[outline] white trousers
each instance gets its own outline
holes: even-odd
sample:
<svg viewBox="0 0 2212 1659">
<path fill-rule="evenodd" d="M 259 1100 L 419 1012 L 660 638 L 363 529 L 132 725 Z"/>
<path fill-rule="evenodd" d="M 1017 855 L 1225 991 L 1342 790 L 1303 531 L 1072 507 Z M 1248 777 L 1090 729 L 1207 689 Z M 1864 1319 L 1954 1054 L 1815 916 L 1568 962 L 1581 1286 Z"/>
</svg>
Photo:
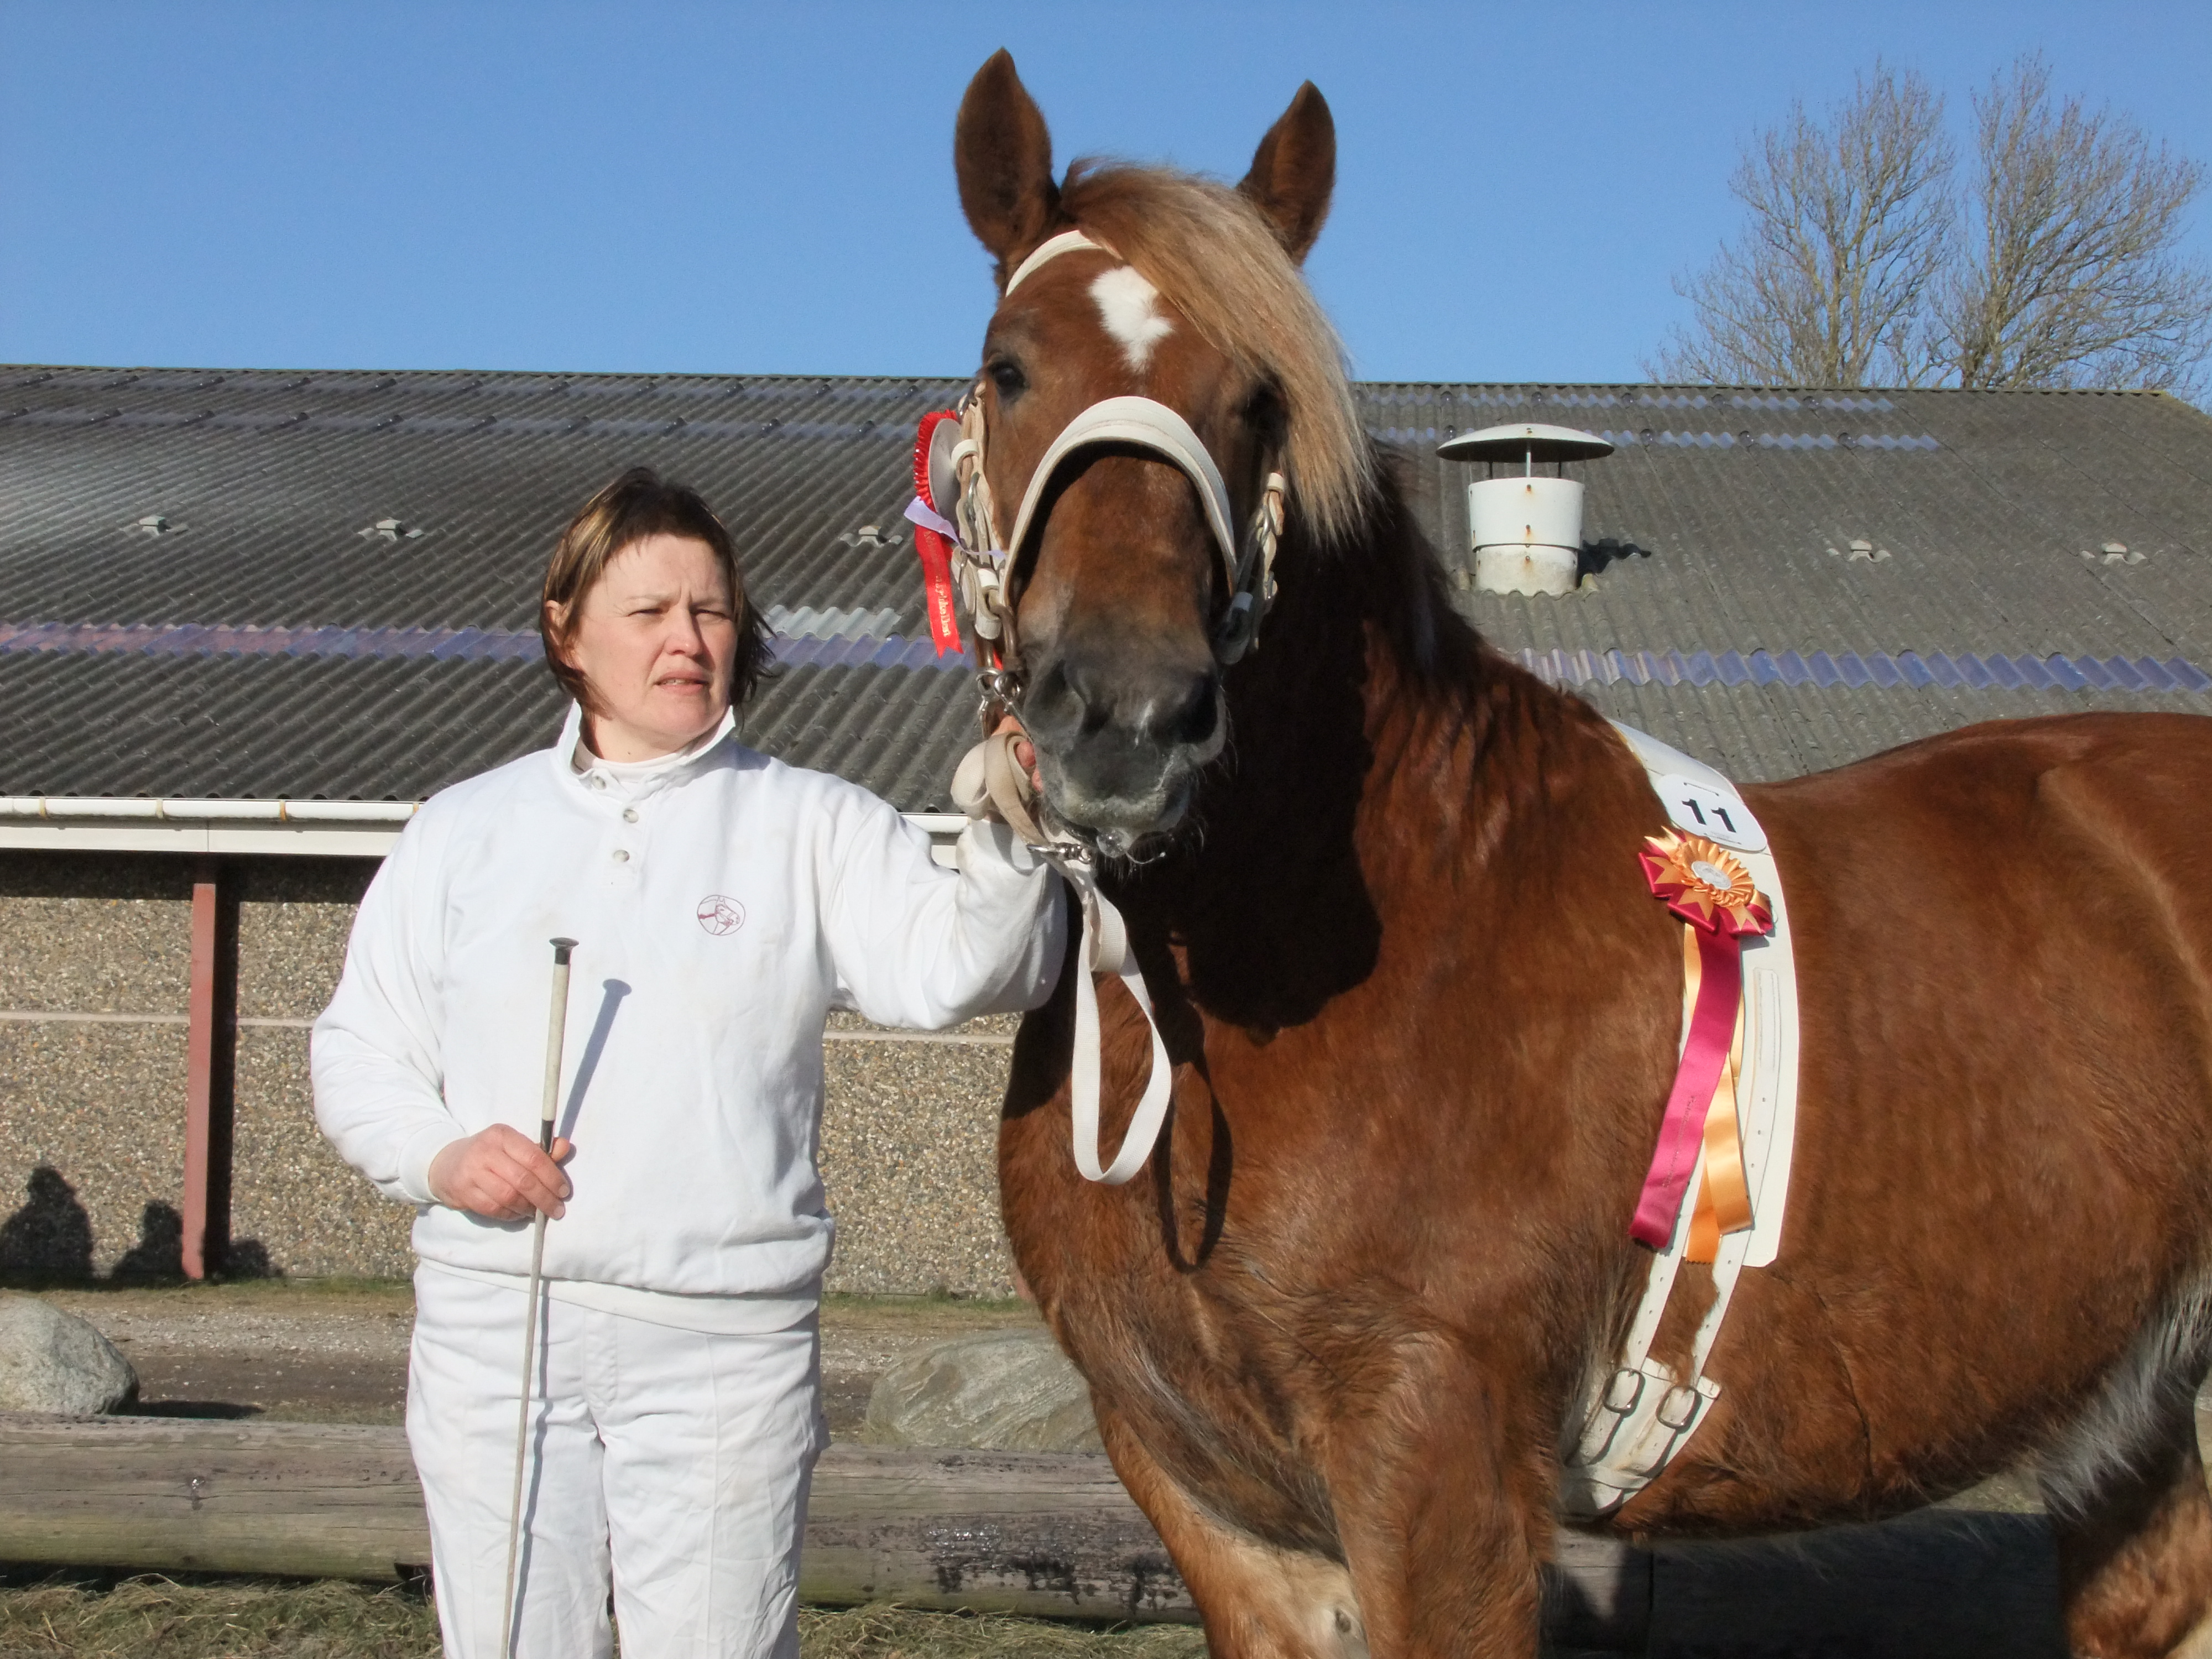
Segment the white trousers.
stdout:
<svg viewBox="0 0 2212 1659">
<path fill-rule="evenodd" d="M 811 1469 L 825 1439 L 819 1407 L 818 1320 L 766 1335 L 708 1335 L 541 1298 L 518 1578 L 518 1638 L 502 1655 L 505 1579 L 522 1358 L 524 1293 L 426 1268 L 419 1269 L 407 1410 L 408 1435 L 427 1501 L 444 1652 L 453 1659 L 607 1659 L 612 1650 L 607 1609 L 611 1581 L 624 1652 L 647 1659 L 795 1659 L 798 1561 Z"/>
</svg>

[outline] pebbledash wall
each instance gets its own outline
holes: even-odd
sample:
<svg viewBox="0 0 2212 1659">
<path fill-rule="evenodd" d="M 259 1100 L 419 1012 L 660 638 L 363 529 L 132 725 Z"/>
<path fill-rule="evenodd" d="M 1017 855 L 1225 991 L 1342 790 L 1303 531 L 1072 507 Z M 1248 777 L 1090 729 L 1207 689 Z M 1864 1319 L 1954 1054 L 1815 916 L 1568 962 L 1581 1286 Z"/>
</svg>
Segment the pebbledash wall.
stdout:
<svg viewBox="0 0 2212 1659">
<path fill-rule="evenodd" d="M 0 1273 L 64 1276 L 177 1273 L 179 1264 L 192 860 L 174 856 L 10 850 L 0 852 Z M 238 981 L 230 1271 L 311 1277 L 410 1273 L 411 1207 L 388 1201 L 334 1156 L 312 1120 L 307 1030 L 334 988 L 357 901 L 375 868 L 374 860 L 272 857 L 230 860 L 238 892 Z M 884 1034 L 841 1015 L 824 1042 L 828 1083 L 820 1162 L 840 1237 L 828 1288 L 878 1293 L 1012 1294 L 995 1187 L 996 1129 L 1015 1021 L 988 1019 L 945 1035 Z"/>
</svg>

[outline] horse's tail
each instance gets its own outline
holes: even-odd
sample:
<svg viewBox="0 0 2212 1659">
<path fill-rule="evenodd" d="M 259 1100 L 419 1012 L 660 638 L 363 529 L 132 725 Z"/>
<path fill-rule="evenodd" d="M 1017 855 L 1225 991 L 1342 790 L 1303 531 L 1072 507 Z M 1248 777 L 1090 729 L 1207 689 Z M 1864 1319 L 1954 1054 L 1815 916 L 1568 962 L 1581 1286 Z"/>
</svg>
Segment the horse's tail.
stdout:
<svg viewBox="0 0 2212 1659">
<path fill-rule="evenodd" d="M 2076 1518 L 2093 1513 L 2101 1496 L 2124 1482 L 2153 1475 L 2181 1433 L 2193 1433 L 2197 1391 L 2212 1364 L 2212 1267 L 2207 1267 L 2170 1294 L 2107 1373 L 2087 1404 L 2046 1452 L 2039 1475 L 2046 1507 L 2058 1516 Z"/>
</svg>

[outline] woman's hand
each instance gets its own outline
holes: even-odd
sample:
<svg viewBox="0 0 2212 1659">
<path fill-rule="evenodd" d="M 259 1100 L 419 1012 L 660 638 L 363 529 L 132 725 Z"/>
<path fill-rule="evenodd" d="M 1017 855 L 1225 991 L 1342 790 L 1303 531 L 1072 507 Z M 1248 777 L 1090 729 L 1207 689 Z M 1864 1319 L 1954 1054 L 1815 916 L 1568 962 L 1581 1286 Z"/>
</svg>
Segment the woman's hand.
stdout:
<svg viewBox="0 0 2212 1659">
<path fill-rule="evenodd" d="M 1042 796 L 1042 783 L 1035 749 L 1019 720 L 1011 714 L 1003 716 L 993 736 L 1003 735 L 1010 732 L 1018 734 L 1014 754 L 1017 763 L 1022 767 L 1036 795 Z"/>
<path fill-rule="evenodd" d="M 535 1142 L 505 1124 L 498 1124 L 447 1146 L 433 1158 L 428 1172 L 429 1189 L 437 1202 L 493 1220 L 520 1220 L 539 1210 L 556 1219 L 565 1213 L 564 1200 L 572 1194 L 572 1186 L 559 1167 L 574 1152 L 569 1140 L 556 1138 L 550 1158 Z"/>
</svg>

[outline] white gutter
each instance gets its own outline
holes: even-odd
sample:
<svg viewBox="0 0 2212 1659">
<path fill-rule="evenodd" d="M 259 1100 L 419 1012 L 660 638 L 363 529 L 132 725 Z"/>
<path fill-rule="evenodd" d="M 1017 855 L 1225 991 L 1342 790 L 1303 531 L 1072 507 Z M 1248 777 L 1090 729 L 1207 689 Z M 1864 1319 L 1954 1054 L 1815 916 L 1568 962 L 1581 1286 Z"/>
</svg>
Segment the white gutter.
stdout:
<svg viewBox="0 0 2212 1659">
<path fill-rule="evenodd" d="M 33 796 L 0 798 L 0 849 L 350 857 L 383 857 L 422 803 L 279 799 L 252 800 Z M 907 819 L 932 837 L 940 863 L 950 862 L 949 844 L 968 821 L 957 814 L 906 814 Z"/>
<path fill-rule="evenodd" d="M 0 819 L 122 818 L 192 822 L 228 821 L 404 823 L 417 811 L 421 803 L 302 800 L 175 799 L 141 798 L 76 798 L 42 797 L 0 797 Z"/>
</svg>

